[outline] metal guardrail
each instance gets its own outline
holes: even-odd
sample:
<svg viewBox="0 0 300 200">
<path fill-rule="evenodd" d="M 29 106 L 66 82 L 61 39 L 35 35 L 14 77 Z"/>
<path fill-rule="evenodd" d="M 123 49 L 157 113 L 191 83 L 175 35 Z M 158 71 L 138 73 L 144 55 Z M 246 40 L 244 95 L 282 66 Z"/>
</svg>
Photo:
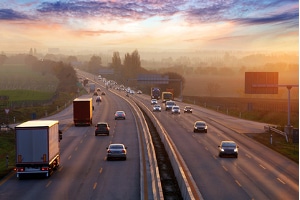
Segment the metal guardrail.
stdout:
<svg viewBox="0 0 300 200">
<path fill-rule="evenodd" d="M 265 127 L 264 125 L 264 130 L 267 132 L 274 132 L 281 135 L 285 137 L 287 142 L 288 142 L 288 135 L 284 132 L 279 130 L 274 126 L 266 125 Z"/>
<path fill-rule="evenodd" d="M 176 177 L 184 200 L 203 200 L 203 198 L 191 174 L 184 161 L 176 147 L 171 139 L 168 135 L 166 131 L 160 123 L 159 121 L 153 114 L 145 105 L 138 101 L 135 101 L 147 114 L 151 119 L 159 134 L 162 141 L 163 142 L 170 159 Z"/>
</svg>

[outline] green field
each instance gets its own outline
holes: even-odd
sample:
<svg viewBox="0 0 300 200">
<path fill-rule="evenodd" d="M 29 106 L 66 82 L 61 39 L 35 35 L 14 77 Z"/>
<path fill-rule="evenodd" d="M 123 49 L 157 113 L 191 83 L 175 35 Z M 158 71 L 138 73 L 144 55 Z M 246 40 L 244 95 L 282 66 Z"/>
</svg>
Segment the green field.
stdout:
<svg viewBox="0 0 300 200">
<path fill-rule="evenodd" d="M 32 100 L 37 101 L 41 101 L 51 99 L 52 95 L 53 97 L 53 92 L 49 91 L 43 91 L 25 90 L 17 89 L 15 90 L 0 90 L 0 96 L 7 96 L 9 97 L 9 101 L 15 102 L 24 101 L 28 101 Z"/>
<path fill-rule="evenodd" d="M 21 90 L 36 91 L 49 92 L 53 92 L 55 91 L 58 84 L 58 79 L 53 75 L 49 73 L 44 72 L 31 69 L 32 68 L 24 64 L 20 65 L 5 64 L 0 67 L 0 90 Z"/>
</svg>

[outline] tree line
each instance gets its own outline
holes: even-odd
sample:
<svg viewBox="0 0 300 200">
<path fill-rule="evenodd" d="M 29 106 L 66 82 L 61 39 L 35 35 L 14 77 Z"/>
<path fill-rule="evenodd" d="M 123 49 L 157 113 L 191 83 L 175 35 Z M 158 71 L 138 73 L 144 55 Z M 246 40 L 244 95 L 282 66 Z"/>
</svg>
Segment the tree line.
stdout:
<svg viewBox="0 0 300 200">
<path fill-rule="evenodd" d="M 65 63 L 61 61 L 54 61 L 45 59 L 41 60 L 34 56 L 29 54 L 22 54 L 14 55 L 9 57 L 1 53 L 0 58 L 0 67 L 5 64 L 23 64 L 25 65 L 23 66 L 28 68 L 28 70 L 32 70 L 36 72 L 40 72 L 41 76 L 47 74 L 51 74 L 55 76 L 58 80 L 59 82 L 55 93 L 57 94 L 61 92 L 72 93 L 76 93 L 78 88 L 77 87 L 77 81 L 78 83 L 76 72 L 74 68 L 68 63 Z M 10 66 L 13 67 L 13 65 Z"/>
<path fill-rule="evenodd" d="M 181 93 L 181 89 L 184 88 L 185 81 L 183 76 L 175 72 L 171 72 L 165 71 L 163 73 L 156 70 L 148 70 L 142 67 L 141 57 L 140 56 L 138 50 L 135 50 L 131 53 L 126 53 L 124 57 L 123 62 L 119 52 L 113 52 L 110 64 L 106 67 L 102 66 L 102 60 L 100 56 L 93 55 L 89 61 L 84 65 L 83 64 L 82 69 L 94 74 L 99 74 L 101 68 L 105 68 L 113 70 L 113 74 L 108 74 L 104 75 L 107 79 L 111 79 L 115 81 L 120 85 L 124 85 L 130 87 L 141 90 L 146 93 L 150 93 L 150 87 L 159 87 L 163 92 L 168 88 L 173 88 L 174 90 L 175 96 L 179 96 Z M 161 75 L 163 77 L 168 76 L 170 81 L 169 80 L 169 84 L 161 84 L 154 81 L 154 82 L 141 83 L 137 80 L 139 75 L 153 75 L 153 74 L 157 75 Z"/>
</svg>

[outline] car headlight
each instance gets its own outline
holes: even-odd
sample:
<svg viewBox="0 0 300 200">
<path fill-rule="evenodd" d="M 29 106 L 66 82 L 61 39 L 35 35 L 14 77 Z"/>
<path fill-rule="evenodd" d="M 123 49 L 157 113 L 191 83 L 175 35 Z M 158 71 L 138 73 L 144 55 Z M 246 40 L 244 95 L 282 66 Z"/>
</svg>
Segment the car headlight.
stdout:
<svg viewBox="0 0 300 200">
<path fill-rule="evenodd" d="M 234 152 L 238 152 L 238 149 L 236 148 L 235 147 Z"/>
<path fill-rule="evenodd" d="M 224 152 L 224 150 L 225 149 L 221 148 L 221 151 Z"/>
</svg>

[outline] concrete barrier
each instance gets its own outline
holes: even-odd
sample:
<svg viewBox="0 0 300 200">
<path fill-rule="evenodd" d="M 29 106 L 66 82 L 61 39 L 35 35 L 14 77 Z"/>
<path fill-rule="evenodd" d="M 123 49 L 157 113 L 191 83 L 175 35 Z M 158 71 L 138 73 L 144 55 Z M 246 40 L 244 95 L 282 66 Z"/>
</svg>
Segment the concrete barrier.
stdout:
<svg viewBox="0 0 300 200">
<path fill-rule="evenodd" d="M 195 182 L 192 177 L 190 172 L 180 154 L 173 142 L 159 121 L 147 107 L 139 101 L 135 101 L 147 114 L 150 118 L 157 130 L 168 154 L 170 160 L 177 180 L 180 188 L 183 199 L 188 200 L 195 200 L 200 199 L 202 200 L 203 198 L 200 192 L 197 187 Z"/>
</svg>

